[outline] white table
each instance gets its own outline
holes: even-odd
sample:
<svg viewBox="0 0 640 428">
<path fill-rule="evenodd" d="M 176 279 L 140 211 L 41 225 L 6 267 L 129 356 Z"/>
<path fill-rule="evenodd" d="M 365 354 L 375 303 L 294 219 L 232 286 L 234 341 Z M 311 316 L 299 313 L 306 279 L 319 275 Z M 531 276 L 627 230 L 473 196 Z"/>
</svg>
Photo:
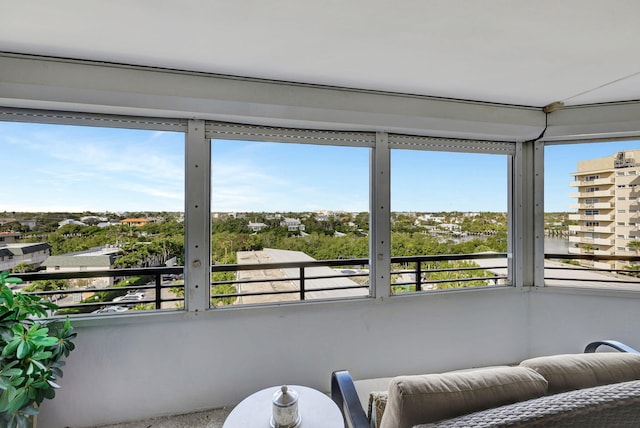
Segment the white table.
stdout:
<svg viewBox="0 0 640 428">
<path fill-rule="evenodd" d="M 344 428 L 344 422 L 342 414 L 337 405 L 324 393 L 308 387 L 296 385 L 286 385 L 291 389 L 295 390 L 298 394 L 298 409 L 301 416 L 301 423 L 300 428 Z M 224 422 L 223 428 L 269 428 L 272 411 L 272 398 L 275 392 L 281 389 L 281 385 L 264 389 L 253 394 L 246 398 L 235 407 Z"/>
</svg>

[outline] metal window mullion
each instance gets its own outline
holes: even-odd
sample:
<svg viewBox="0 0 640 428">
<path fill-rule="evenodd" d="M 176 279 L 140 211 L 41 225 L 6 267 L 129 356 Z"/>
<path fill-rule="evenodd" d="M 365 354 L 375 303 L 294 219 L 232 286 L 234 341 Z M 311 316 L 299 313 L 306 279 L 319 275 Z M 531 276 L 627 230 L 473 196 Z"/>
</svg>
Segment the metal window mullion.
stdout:
<svg viewBox="0 0 640 428">
<path fill-rule="evenodd" d="M 515 188 L 516 184 L 515 173 L 516 169 L 515 164 L 515 156 L 509 156 L 507 162 L 507 219 L 507 270 L 508 280 L 511 285 L 516 286 L 517 283 L 516 276 L 517 278 L 514 253 L 516 255 L 516 238 L 517 234 L 515 225 L 516 211 L 516 198 Z"/>
<path fill-rule="evenodd" d="M 533 164 L 534 154 L 532 141 L 518 142 L 514 164 L 514 186 L 513 190 L 514 198 L 514 229 L 515 233 L 513 254 L 514 262 L 514 285 L 520 287 L 534 285 L 534 211 L 534 168 Z"/>
<path fill-rule="evenodd" d="M 376 145 L 371 154 L 370 214 L 371 218 L 370 225 L 370 265 L 371 269 L 370 276 L 370 282 L 372 286 L 371 293 L 380 300 L 385 299 L 390 295 L 390 274 L 391 270 L 390 253 L 390 153 L 388 142 L 388 134 L 380 131 L 376 136 Z"/>
<path fill-rule="evenodd" d="M 534 245 L 534 252 L 533 256 L 534 266 L 534 285 L 540 287 L 544 286 L 544 225 L 544 143 L 537 140 L 534 144 L 533 169 L 534 175 L 533 209 Z"/>
<path fill-rule="evenodd" d="M 196 312 L 209 309 L 210 293 L 210 256 L 211 252 L 210 211 L 210 177 L 211 161 L 209 140 L 205 138 L 204 125 L 204 120 L 189 120 L 186 138 L 185 174 L 185 300 L 185 307 L 190 312 Z"/>
</svg>

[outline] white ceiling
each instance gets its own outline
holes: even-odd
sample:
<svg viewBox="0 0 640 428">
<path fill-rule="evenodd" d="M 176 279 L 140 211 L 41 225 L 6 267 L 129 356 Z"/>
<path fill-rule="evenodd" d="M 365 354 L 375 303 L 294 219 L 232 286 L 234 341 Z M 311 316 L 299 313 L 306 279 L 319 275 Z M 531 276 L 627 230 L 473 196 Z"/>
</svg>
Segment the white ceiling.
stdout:
<svg viewBox="0 0 640 428">
<path fill-rule="evenodd" d="M 640 99 L 640 24 L 640 0 L 327 0 L 320 1 L 296 0 L 0 0 L 0 51 L 24 53 L 162 67 L 299 82 L 541 107 L 559 100 L 571 105 Z"/>
</svg>

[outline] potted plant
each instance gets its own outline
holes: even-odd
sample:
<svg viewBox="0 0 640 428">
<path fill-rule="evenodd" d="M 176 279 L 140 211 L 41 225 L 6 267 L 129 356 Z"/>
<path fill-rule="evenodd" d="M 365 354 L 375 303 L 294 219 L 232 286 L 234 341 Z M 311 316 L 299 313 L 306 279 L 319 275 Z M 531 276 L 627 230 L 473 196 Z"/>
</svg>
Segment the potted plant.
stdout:
<svg viewBox="0 0 640 428">
<path fill-rule="evenodd" d="M 11 428 L 31 427 L 34 417 L 39 411 L 39 406 L 44 399 L 52 399 L 55 395 L 55 389 L 59 388 L 56 382 L 62 375 L 63 357 L 67 357 L 74 348 L 73 340 L 77 337 L 68 318 L 64 321 L 42 319 L 58 309 L 57 305 L 45 300 L 39 296 L 12 291 L 8 284 L 14 284 L 22 282 L 19 278 L 10 278 L 8 272 L 1 272 L 0 277 L 0 426 Z"/>
</svg>

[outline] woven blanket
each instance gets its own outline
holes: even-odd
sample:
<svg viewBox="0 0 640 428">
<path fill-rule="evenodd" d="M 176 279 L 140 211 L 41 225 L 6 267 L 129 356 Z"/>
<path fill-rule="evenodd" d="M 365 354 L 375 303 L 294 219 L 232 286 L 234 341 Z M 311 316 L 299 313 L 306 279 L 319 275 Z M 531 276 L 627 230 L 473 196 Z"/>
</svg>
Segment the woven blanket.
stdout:
<svg viewBox="0 0 640 428">
<path fill-rule="evenodd" d="M 576 390 L 548 396 L 486 410 L 455 418 L 434 423 L 417 425 L 413 428 L 469 428 L 492 427 L 532 427 L 584 428 L 607 427 L 640 427 L 640 380 L 633 381 Z"/>
</svg>

